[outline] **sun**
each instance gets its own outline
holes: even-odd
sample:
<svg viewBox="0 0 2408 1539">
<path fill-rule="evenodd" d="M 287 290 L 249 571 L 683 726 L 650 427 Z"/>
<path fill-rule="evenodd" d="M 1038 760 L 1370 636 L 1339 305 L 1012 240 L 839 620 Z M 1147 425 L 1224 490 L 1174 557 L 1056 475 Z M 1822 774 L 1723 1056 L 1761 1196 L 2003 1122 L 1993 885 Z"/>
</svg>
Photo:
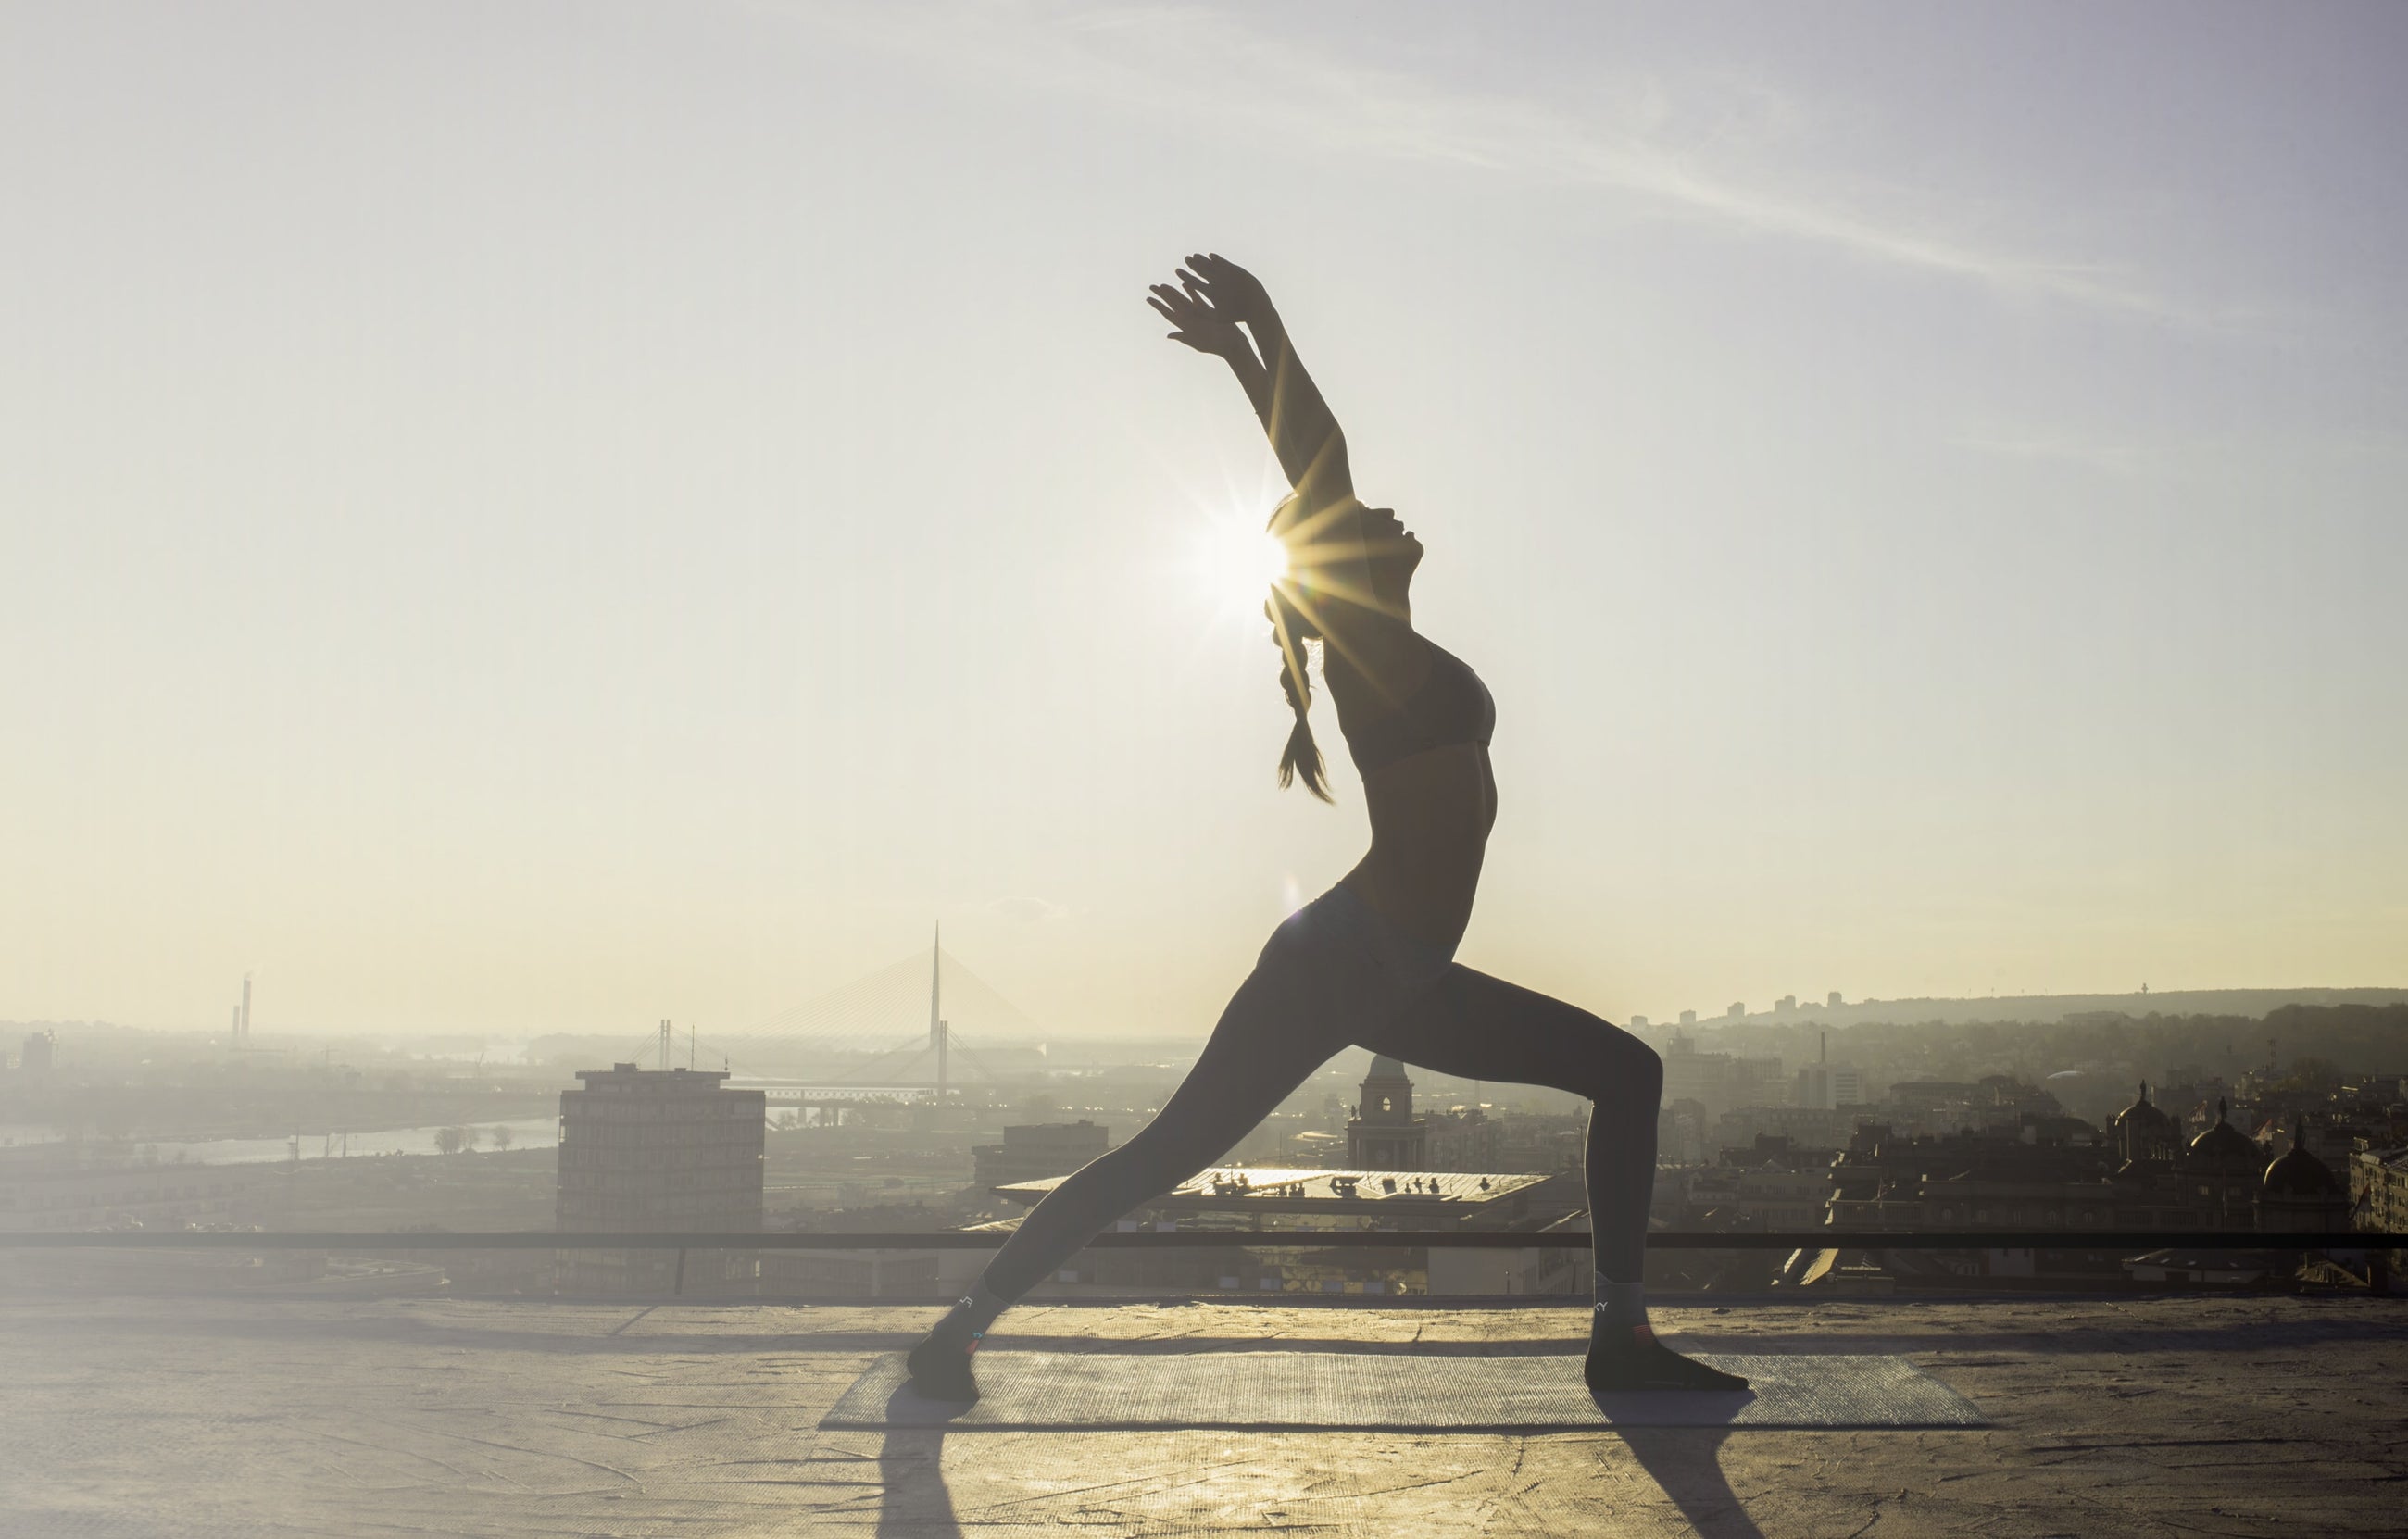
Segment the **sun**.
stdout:
<svg viewBox="0 0 2408 1539">
<path fill-rule="evenodd" d="M 1290 554 L 1283 541 L 1257 525 L 1233 519 L 1217 520 L 1212 527 L 1198 534 L 1193 557 L 1199 585 L 1216 604 L 1258 610 L 1272 585 L 1290 576 Z"/>
</svg>

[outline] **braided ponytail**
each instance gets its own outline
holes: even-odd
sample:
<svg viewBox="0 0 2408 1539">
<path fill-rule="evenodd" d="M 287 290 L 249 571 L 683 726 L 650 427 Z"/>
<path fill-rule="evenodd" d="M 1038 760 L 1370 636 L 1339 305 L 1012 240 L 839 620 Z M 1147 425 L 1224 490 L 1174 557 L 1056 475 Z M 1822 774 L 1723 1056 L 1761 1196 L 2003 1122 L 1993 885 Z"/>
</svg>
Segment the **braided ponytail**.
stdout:
<svg viewBox="0 0 2408 1539">
<path fill-rule="evenodd" d="M 1273 600 L 1274 638 L 1282 652 L 1281 686 L 1296 720 L 1279 764 L 1278 785 L 1284 790 L 1300 777 L 1308 791 L 1326 803 L 1331 802 L 1324 762 L 1310 724 L 1311 686 L 1304 640 L 1309 632 L 1295 621 L 1299 618 L 1283 600 Z"/>
</svg>

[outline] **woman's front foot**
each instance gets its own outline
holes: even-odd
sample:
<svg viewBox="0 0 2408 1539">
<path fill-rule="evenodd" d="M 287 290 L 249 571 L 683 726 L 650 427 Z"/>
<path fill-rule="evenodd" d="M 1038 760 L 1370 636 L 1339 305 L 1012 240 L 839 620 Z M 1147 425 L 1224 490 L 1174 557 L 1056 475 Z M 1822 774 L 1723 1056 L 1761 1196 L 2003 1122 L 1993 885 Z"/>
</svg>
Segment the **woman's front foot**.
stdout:
<svg viewBox="0 0 2408 1539">
<path fill-rule="evenodd" d="M 1008 1302 L 991 1290 L 982 1277 L 906 1356 L 911 1387 L 925 1398 L 971 1403 L 981 1398 L 970 1362 L 982 1343 L 985 1330 L 1008 1306 Z"/>
<path fill-rule="evenodd" d="M 1589 1389 L 1598 1393 L 1655 1390 L 1744 1391 L 1750 1387 L 1746 1378 L 1720 1371 L 1661 1345 L 1647 1325 L 1612 1325 L 1601 1320 L 1595 1324 L 1583 1375 Z"/>
</svg>

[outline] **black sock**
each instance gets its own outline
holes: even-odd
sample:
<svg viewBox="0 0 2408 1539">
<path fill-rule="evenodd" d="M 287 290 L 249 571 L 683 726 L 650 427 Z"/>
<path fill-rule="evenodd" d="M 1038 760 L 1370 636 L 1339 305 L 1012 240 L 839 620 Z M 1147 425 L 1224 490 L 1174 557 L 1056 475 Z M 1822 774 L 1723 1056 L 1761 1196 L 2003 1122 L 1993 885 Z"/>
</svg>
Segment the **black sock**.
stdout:
<svg viewBox="0 0 2408 1539">
<path fill-rule="evenodd" d="M 1008 1304 L 980 1280 L 907 1356 L 907 1366 L 914 1381 L 935 1391 L 956 1397 L 974 1398 L 977 1390 L 970 1375 L 970 1361 L 982 1345 L 985 1330 Z"/>
<path fill-rule="evenodd" d="M 1594 1307 L 1594 1319 L 1621 1325 L 1646 1329 L 1648 1322 L 1642 1284 L 1612 1281 L 1600 1275 L 1595 1283 L 1597 1298 Z"/>
<path fill-rule="evenodd" d="M 1584 1370 L 1584 1380 L 1593 1390 L 1613 1392 L 1656 1389 L 1745 1390 L 1749 1386 L 1745 1378 L 1718 1370 L 1676 1352 L 1658 1342 L 1641 1309 L 1635 1318 L 1627 1310 L 1611 1310 L 1601 1302 L 1592 1313 L 1590 1341 Z"/>
<path fill-rule="evenodd" d="M 971 1288 L 932 1329 L 931 1335 L 957 1341 L 966 1341 L 980 1338 L 1008 1306 L 1010 1302 L 992 1292 L 982 1276 Z"/>
</svg>

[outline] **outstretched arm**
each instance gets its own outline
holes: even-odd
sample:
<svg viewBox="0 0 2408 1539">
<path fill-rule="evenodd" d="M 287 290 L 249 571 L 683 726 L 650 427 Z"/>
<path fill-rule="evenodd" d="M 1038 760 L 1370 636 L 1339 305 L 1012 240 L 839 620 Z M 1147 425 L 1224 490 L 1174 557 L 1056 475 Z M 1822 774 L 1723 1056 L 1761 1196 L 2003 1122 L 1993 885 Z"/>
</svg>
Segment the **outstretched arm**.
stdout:
<svg viewBox="0 0 2408 1539">
<path fill-rule="evenodd" d="M 1179 275 L 1182 286 L 1156 285 L 1150 303 L 1180 328 L 1172 336 L 1194 348 L 1224 357 L 1229 363 L 1265 430 L 1284 474 L 1309 509 L 1328 508 L 1354 498 L 1345 438 L 1336 419 L 1296 353 L 1293 342 L 1261 282 L 1244 269 L 1214 253 L 1190 254 Z M 1251 347 L 1240 326 L 1252 334 Z"/>
</svg>

